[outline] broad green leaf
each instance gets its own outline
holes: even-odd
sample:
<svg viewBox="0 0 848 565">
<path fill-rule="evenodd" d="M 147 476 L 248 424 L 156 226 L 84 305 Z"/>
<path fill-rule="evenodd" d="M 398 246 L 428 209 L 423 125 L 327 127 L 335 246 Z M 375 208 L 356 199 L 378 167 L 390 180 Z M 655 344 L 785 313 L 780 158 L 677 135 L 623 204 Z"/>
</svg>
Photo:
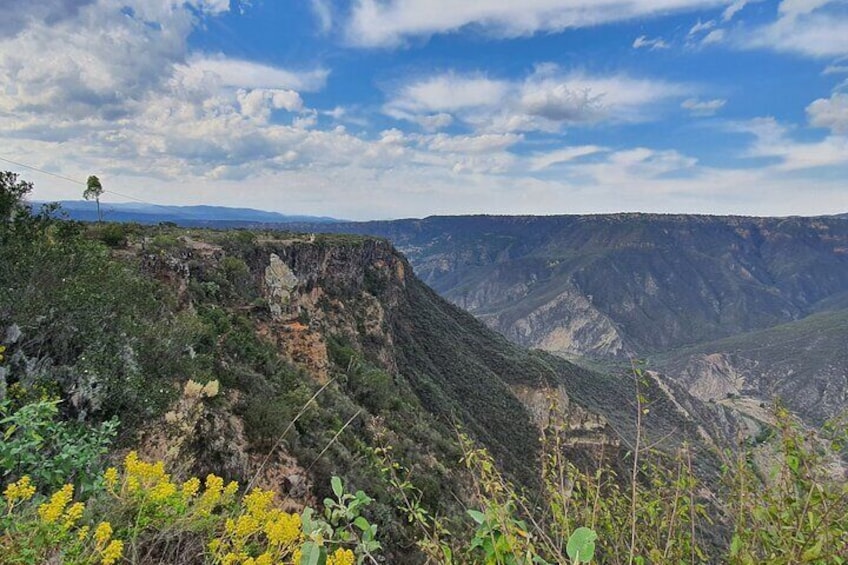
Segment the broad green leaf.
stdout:
<svg viewBox="0 0 848 565">
<path fill-rule="evenodd" d="M 482 525 L 486 521 L 485 515 L 481 512 L 477 510 L 472 509 L 468 509 L 467 514 L 478 524 Z"/>
<path fill-rule="evenodd" d="M 326 550 L 322 547 L 317 545 L 311 541 L 307 541 L 301 548 L 302 553 L 300 565 L 325 565 L 326 561 Z"/>
<path fill-rule="evenodd" d="M 337 476 L 333 476 L 331 479 L 331 484 L 333 492 L 337 498 L 341 498 L 343 491 L 343 487 L 341 479 Z"/>
<path fill-rule="evenodd" d="M 585 527 L 579 527 L 571 535 L 567 543 L 566 551 L 570 559 L 576 564 L 590 562 L 594 555 L 595 547 L 595 541 L 598 535 L 592 530 Z"/>
</svg>

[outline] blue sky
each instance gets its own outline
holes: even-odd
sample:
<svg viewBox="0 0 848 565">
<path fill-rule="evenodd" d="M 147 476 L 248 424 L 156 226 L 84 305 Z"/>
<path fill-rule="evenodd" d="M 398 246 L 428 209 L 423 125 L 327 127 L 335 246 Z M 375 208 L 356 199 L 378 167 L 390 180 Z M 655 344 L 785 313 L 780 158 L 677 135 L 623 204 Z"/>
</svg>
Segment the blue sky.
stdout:
<svg viewBox="0 0 848 565">
<path fill-rule="evenodd" d="M 125 0 L 7 0 L 0 42 L 0 157 L 77 180 L 98 173 L 113 202 L 134 199 L 163 204 L 218 204 L 357 219 L 369 219 L 467 213 L 538 214 L 632 211 L 770 215 L 841 213 L 848 211 L 848 7 L 846 0 L 488 0 L 458 2 L 454 0 Z M 82 184 L 1 162 L 37 183 L 36 199 L 73 199 L 81 196 Z"/>
</svg>

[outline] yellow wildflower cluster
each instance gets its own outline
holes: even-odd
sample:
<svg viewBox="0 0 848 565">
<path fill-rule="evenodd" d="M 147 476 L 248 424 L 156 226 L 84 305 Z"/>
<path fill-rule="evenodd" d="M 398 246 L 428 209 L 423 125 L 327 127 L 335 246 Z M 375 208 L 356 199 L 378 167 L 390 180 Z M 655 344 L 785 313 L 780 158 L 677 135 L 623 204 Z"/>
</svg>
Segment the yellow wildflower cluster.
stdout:
<svg viewBox="0 0 848 565">
<path fill-rule="evenodd" d="M 214 539 L 208 546 L 219 562 L 225 564 L 234 563 L 256 565 L 267 563 L 297 563 L 299 559 L 300 547 L 305 538 L 302 529 L 300 515 L 287 513 L 273 506 L 275 492 L 259 489 L 254 489 L 244 497 L 242 514 L 226 520 L 223 537 Z M 262 551 L 257 556 L 250 556 L 257 551 Z"/>
<path fill-rule="evenodd" d="M 4 491 L 3 495 L 7 502 L 9 511 L 19 502 L 29 500 L 36 493 L 36 487 L 31 484 L 31 480 L 29 476 L 25 475 L 15 482 L 9 484 Z"/>
<path fill-rule="evenodd" d="M 58 491 L 52 495 L 49 501 L 38 506 L 38 514 L 42 521 L 47 524 L 51 524 L 57 522 L 64 512 L 65 508 L 73 497 L 73 486 L 70 484 L 66 484 Z"/>
<path fill-rule="evenodd" d="M 136 546 L 144 531 L 162 531 L 204 533 L 208 541 L 206 558 L 212 563 L 230 565 L 299 565 L 307 543 L 327 550 L 326 565 L 352 565 L 357 561 L 351 549 L 337 549 L 330 526 L 306 534 L 300 514 L 288 513 L 277 507 L 274 492 L 256 488 L 247 493 L 239 503 L 235 504 L 239 486 L 235 481 L 227 483 L 219 476 L 210 473 L 203 481 L 194 476 L 182 482 L 174 482 L 162 463 L 149 463 L 141 460 L 135 451 L 126 456 L 122 468 L 108 467 L 101 477 L 114 511 L 108 514 L 116 519 L 132 516 L 130 523 L 93 520 L 83 502 L 74 502 L 74 487 L 68 483 L 45 500 L 32 500 L 37 490 L 27 476 L 5 487 L 3 494 L 8 510 L 5 517 L 15 516 L 18 504 L 31 510 L 19 513 L 21 517 L 32 516 L 29 522 L 23 521 L 0 533 L 0 551 L 7 547 L 6 542 L 14 540 L 13 547 L 29 547 L 36 563 L 47 556 L 60 554 L 70 563 L 89 563 L 93 565 L 114 565 L 122 560 L 126 542 Z M 96 512 L 102 505 L 94 504 L 91 509 Z M 114 537 L 116 530 L 124 541 Z"/>
<path fill-rule="evenodd" d="M 328 557 L 326 565 L 352 565 L 356 562 L 354 554 L 350 549 L 337 548 L 335 552 Z"/>
<path fill-rule="evenodd" d="M 29 557 L 37 560 L 48 555 L 56 555 L 57 550 L 72 562 L 112 565 L 118 562 L 123 554 L 124 545 L 123 541 L 112 538 L 113 533 L 111 525 L 107 522 L 101 522 L 90 536 L 90 527 L 81 523 L 87 510 L 84 502 L 74 502 L 74 487 L 70 484 L 66 484 L 47 499 L 36 507 L 38 519 L 25 525 L 19 530 L 15 527 L 8 528 L 4 534 L 0 536 L 0 550 L 4 547 L 4 539 L 9 540 L 16 535 L 23 536 L 16 544 L 30 549 Z M 7 516 L 11 516 L 16 505 L 30 500 L 36 494 L 36 488 L 27 475 L 15 482 L 7 485 L 3 493 L 8 507 Z"/>
<path fill-rule="evenodd" d="M 112 539 L 113 531 L 110 522 L 100 522 L 95 530 L 94 537 L 96 545 L 96 550 L 100 558 L 101 565 L 113 565 L 123 554 L 123 541 Z"/>
<path fill-rule="evenodd" d="M 5 359 L 4 352 L 5 354 L 6 348 L 6 347 L 2 345 L 0 345 L 0 363 L 2 363 Z"/>
</svg>

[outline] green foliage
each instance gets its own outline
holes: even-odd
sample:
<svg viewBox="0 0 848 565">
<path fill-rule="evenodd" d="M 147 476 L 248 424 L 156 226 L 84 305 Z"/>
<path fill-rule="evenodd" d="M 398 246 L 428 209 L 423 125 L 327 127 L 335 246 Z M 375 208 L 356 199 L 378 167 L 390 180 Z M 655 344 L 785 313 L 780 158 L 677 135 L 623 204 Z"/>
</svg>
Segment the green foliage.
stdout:
<svg viewBox="0 0 848 565">
<path fill-rule="evenodd" d="M 28 403 L 16 408 L 11 399 L 0 399 L 0 433 L 2 437 L 0 444 L 0 483 L 6 484 L 15 481 L 24 476 L 29 476 L 45 491 L 53 491 L 68 482 L 73 483 L 82 495 L 88 496 L 95 487 L 103 460 L 116 434 L 118 424 L 117 420 L 111 420 L 90 428 L 83 424 L 59 420 L 58 400 L 44 400 Z"/>
<path fill-rule="evenodd" d="M 132 230 L 125 224 L 111 222 L 95 226 L 89 229 L 89 235 L 94 238 L 98 239 L 110 248 L 125 248 L 128 243 L 128 237 Z"/>
<path fill-rule="evenodd" d="M 734 465 L 729 465 L 727 479 L 730 488 L 731 516 L 734 527 L 728 560 L 733 564 L 748 565 L 766 562 L 781 565 L 798 563 L 839 564 L 848 562 L 848 486 L 843 478 L 836 478 L 829 472 L 827 442 L 815 438 L 794 421 L 786 409 L 779 406 L 775 411 L 776 435 L 772 440 L 775 455 L 764 468 L 756 465 L 751 451 L 740 451 Z M 839 436 L 845 436 L 844 425 Z M 842 447 L 838 443 L 834 447 L 838 450 Z"/>
<path fill-rule="evenodd" d="M 14 175 L 3 175 L 0 197 L 14 213 L 0 227 L 0 332 L 14 326 L 19 337 L 7 346 L 12 354 L 3 377 L 5 385 L 20 387 L 24 392 L 45 389 L 65 399 L 62 415 L 88 420 L 107 420 L 116 415 L 129 427 L 160 413 L 167 402 L 175 396 L 175 376 L 191 377 L 196 370 L 186 353 L 194 338 L 193 325 L 175 314 L 171 294 L 160 284 L 139 272 L 138 266 L 115 260 L 103 244 L 90 238 L 75 224 L 56 220 L 48 210 L 34 216 L 21 200 L 31 185 L 16 183 Z M 110 226 L 98 226 L 94 233 L 108 233 Z"/>
</svg>

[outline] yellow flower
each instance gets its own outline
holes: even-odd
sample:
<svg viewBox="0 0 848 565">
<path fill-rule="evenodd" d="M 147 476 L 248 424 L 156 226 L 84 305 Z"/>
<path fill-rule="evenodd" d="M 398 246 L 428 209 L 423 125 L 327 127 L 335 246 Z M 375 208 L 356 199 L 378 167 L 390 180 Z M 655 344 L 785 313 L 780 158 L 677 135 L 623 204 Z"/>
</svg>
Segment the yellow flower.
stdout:
<svg viewBox="0 0 848 565">
<path fill-rule="evenodd" d="M 31 480 L 29 476 L 25 475 L 15 482 L 8 485 L 4 492 L 4 496 L 9 504 L 12 505 L 16 502 L 29 500 L 36 493 L 36 488 L 31 484 Z"/>
<path fill-rule="evenodd" d="M 89 531 L 89 526 L 82 526 L 77 532 L 77 537 L 78 541 L 83 541 L 87 538 Z"/>
<path fill-rule="evenodd" d="M 328 557 L 326 565 L 354 565 L 355 561 L 355 556 L 351 550 L 338 548 L 333 554 Z"/>
<path fill-rule="evenodd" d="M 98 547 L 103 547 L 110 539 L 112 535 L 113 531 L 111 526 L 109 522 L 100 522 L 95 530 L 94 537 L 96 541 Z"/>
<path fill-rule="evenodd" d="M 228 498 L 234 495 L 238 490 L 239 486 L 236 481 L 231 481 L 226 487 L 223 491 L 224 497 Z"/>
<path fill-rule="evenodd" d="M 73 485 L 67 484 L 51 496 L 50 501 L 42 504 L 38 508 L 38 513 L 42 521 L 48 524 L 56 522 L 62 515 L 67 505 L 73 497 Z"/>
<path fill-rule="evenodd" d="M 101 553 L 101 565 L 113 565 L 123 554 L 123 542 L 119 540 L 112 540 Z"/>
<path fill-rule="evenodd" d="M 205 490 L 204 494 L 216 499 L 220 497 L 220 495 L 223 490 L 223 479 L 214 474 L 210 474 L 206 477 L 205 484 Z"/>
<path fill-rule="evenodd" d="M 264 491 L 258 488 L 253 490 L 245 497 L 244 502 L 245 507 L 248 513 L 260 520 L 264 519 L 273 500 L 275 493 L 272 491 Z"/>
<path fill-rule="evenodd" d="M 223 557 L 222 561 L 223 565 L 231 565 L 236 563 L 240 560 L 239 555 L 233 552 L 229 552 Z"/>
<path fill-rule="evenodd" d="M 65 529 L 69 529 L 75 525 L 83 515 L 85 508 L 85 504 L 80 501 L 69 506 L 65 513 L 63 526 Z"/>
<path fill-rule="evenodd" d="M 301 519 L 299 515 L 295 514 L 290 514 L 282 513 L 274 520 L 270 521 L 265 524 L 264 530 L 269 540 L 272 545 L 289 545 L 296 541 L 300 540 L 302 535 L 301 526 Z"/>
<path fill-rule="evenodd" d="M 165 500 L 176 494 L 177 488 L 174 484 L 166 480 L 158 483 L 154 486 L 150 493 L 151 498 L 153 501 L 160 502 Z"/>
<path fill-rule="evenodd" d="M 223 491 L 223 479 L 213 474 L 209 474 L 205 480 L 205 489 L 198 503 L 197 502 L 199 515 L 208 515 L 221 500 L 221 494 Z"/>
<path fill-rule="evenodd" d="M 4 353 L 6 351 L 6 347 L 1 345 L 0 346 L 0 363 L 1 363 L 5 360 Z"/>
<path fill-rule="evenodd" d="M 292 554 L 292 562 L 296 564 L 300 564 L 302 557 L 302 551 L 300 548 L 296 548 Z"/>
<path fill-rule="evenodd" d="M 193 477 L 183 483 L 181 489 L 181 494 L 184 500 L 188 501 L 187 500 L 195 496 L 199 490 L 200 486 L 200 481 L 197 477 Z"/>
<path fill-rule="evenodd" d="M 141 490 L 141 486 L 140 482 L 138 478 L 134 476 L 129 476 L 127 479 L 127 491 L 131 494 L 135 494 Z"/>
<path fill-rule="evenodd" d="M 266 552 L 256 557 L 255 561 L 255 565 L 272 565 L 273 561 L 271 554 Z"/>
<path fill-rule="evenodd" d="M 131 474 L 135 474 L 137 471 L 139 462 L 138 455 L 136 451 L 130 451 L 125 458 L 124 463 L 125 469 L 127 473 Z"/>
<path fill-rule="evenodd" d="M 257 519 L 249 515 L 242 515 L 237 520 L 235 526 L 235 535 L 240 538 L 246 538 L 250 536 L 258 530 L 259 530 L 260 525 Z"/>
<path fill-rule="evenodd" d="M 109 490 L 113 490 L 117 484 L 118 480 L 118 470 L 114 467 L 110 467 L 105 470 L 104 476 L 104 480 L 106 485 Z"/>
</svg>

